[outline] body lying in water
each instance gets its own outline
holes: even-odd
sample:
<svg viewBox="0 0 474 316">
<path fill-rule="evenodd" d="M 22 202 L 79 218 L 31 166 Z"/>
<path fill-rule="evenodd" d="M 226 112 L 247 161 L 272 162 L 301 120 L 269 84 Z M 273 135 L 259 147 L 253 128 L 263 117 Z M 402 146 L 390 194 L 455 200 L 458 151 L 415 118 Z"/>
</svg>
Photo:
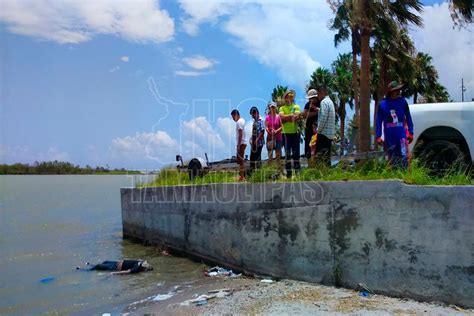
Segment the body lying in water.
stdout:
<svg viewBox="0 0 474 316">
<path fill-rule="evenodd" d="M 96 265 L 92 265 L 91 267 L 84 269 L 87 270 L 112 271 L 112 274 L 127 274 L 143 272 L 153 270 L 153 267 L 145 260 L 122 260 L 118 261 L 105 261 Z M 85 270 L 76 266 L 76 270 L 77 269 Z M 89 263 L 86 264 L 89 265 Z"/>
</svg>

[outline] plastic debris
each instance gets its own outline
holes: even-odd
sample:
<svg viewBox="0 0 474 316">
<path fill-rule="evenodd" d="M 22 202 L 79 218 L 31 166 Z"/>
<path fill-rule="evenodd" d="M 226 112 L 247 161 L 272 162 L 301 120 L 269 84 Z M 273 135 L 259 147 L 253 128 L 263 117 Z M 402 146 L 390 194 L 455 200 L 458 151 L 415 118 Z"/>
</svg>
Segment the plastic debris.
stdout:
<svg viewBox="0 0 474 316">
<path fill-rule="evenodd" d="M 40 282 L 41 283 L 46 284 L 51 282 L 55 280 L 55 277 L 54 277 L 50 276 L 52 277 L 47 277 L 39 280 Z"/>
<path fill-rule="evenodd" d="M 371 291 L 365 283 L 358 283 L 358 287 L 367 292 L 370 294 L 375 295 L 375 294 L 372 290 Z"/>
<path fill-rule="evenodd" d="M 239 277 L 242 275 L 240 274 L 235 274 L 232 270 L 223 268 L 218 266 L 215 266 L 204 271 L 204 275 L 211 277 L 220 276 L 224 276 L 236 278 L 234 277 Z"/>
<path fill-rule="evenodd" d="M 206 300 L 202 300 L 197 302 L 196 301 L 196 306 L 201 306 L 206 304 L 209 302 Z"/>
<path fill-rule="evenodd" d="M 161 301 L 166 300 L 172 297 L 177 293 L 175 292 L 168 292 L 170 293 L 162 294 L 158 294 L 151 300 L 156 301 Z"/>
<path fill-rule="evenodd" d="M 263 279 L 259 282 L 264 283 L 272 283 L 275 282 L 271 279 Z"/>
<path fill-rule="evenodd" d="M 359 294 L 359 296 L 368 298 L 370 295 L 370 293 L 366 291 L 360 291 Z"/>
<path fill-rule="evenodd" d="M 180 305 L 186 305 L 195 304 L 196 306 L 200 306 L 206 304 L 210 300 L 216 298 L 222 298 L 230 295 L 232 290 L 228 289 L 221 289 L 219 290 L 213 290 L 209 291 L 209 294 L 204 294 L 200 295 L 193 299 L 188 300 L 181 303 Z"/>
</svg>

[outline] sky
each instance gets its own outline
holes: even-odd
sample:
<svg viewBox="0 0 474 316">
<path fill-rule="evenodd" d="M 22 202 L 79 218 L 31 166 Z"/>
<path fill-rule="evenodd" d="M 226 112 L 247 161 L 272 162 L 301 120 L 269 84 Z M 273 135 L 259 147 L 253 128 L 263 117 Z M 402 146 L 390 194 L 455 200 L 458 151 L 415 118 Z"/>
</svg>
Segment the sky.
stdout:
<svg viewBox="0 0 474 316">
<path fill-rule="evenodd" d="M 263 111 L 275 86 L 281 84 L 297 90 L 297 104 L 304 105 L 304 92 L 311 73 L 319 66 L 329 68 L 339 53 L 351 52 L 348 41 L 335 48 L 333 42 L 334 33 L 327 28 L 333 14 L 325 0 L 308 1 L 202 1 L 112 0 L 92 1 L 2 0 L 0 7 L 0 163 L 62 160 L 81 165 L 97 165 L 133 169 L 153 169 L 175 164 L 175 155 L 180 154 L 187 159 L 208 153 L 210 160 L 225 159 L 235 154 L 235 126 L 229 114 L 232 109 L 238 108 L 250 129 L 249 107 L 256 106 Z M 461 77 L 466 87 L 465 100 L 474 99 L 474 27 L 454 28 L 446 1 L 423 1 L 425 6 L 422 15 L 425 27 L 409 29 L 417 50 L 430 54 L 439 73 L 439 80 L 448 90 L 452 100 L 461 101 Z"/>
</svg>

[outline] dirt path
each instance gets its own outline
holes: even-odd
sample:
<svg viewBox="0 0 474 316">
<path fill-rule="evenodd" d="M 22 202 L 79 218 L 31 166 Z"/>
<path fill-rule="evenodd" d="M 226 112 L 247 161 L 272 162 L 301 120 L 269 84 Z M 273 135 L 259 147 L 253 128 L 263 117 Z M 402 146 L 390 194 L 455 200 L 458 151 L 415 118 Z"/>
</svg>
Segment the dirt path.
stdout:
<svg viewBox="0 0 474 316">
<path fill-rule="evenodd" d="M 380 295 L 371 295 L 364 297 L 356 291 L 318 285 L 302 282 L 287 280 L 270 283 L 262 283 L 259 279 L 245 278 L 234 279 L 217 277 L 209 278 L 202 284 L 184 289 L 172 297 L 163 301 L 150 303 L 124 312 L 129 312 L 133 315 L 220 315 L 224 314 L 245 315 L 333 315 L 348 314 L 371 315 L 474 315 L 474 310 L 464 310 L 458 307 L 432 303 L 425 303 L 388 297 Z M 211 298 L 201 306 L 197 306 L 189 301 L 203 294 L 210 295 L 209 291 L 224 289 L 226 294 L 222 297 Z"/>
</svg>

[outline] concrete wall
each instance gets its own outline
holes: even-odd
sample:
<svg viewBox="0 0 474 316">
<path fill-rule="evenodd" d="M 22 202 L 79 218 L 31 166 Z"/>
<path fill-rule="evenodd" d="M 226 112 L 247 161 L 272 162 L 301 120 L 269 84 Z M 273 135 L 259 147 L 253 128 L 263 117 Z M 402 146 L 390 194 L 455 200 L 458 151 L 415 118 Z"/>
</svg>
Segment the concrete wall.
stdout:
<svg viewBox="0 0 474 316">
<path fill-rule="evenodd" d="M 472 308 L 474 303 L 474 186 L 409 186 L 397 181 L 354 181 L 350 182 L 313 182 L 258 184 L 218 184 L 121 190 L 123 227 L 124 238 L 131 237 L 165 245 L 224 265 L 253 273 L 281 278 L 289 278 L 327 284 L 336 284 L 351 288 L 362 282 L 378 293 L 430 301 L 437 300 Z"/>
</svg>

